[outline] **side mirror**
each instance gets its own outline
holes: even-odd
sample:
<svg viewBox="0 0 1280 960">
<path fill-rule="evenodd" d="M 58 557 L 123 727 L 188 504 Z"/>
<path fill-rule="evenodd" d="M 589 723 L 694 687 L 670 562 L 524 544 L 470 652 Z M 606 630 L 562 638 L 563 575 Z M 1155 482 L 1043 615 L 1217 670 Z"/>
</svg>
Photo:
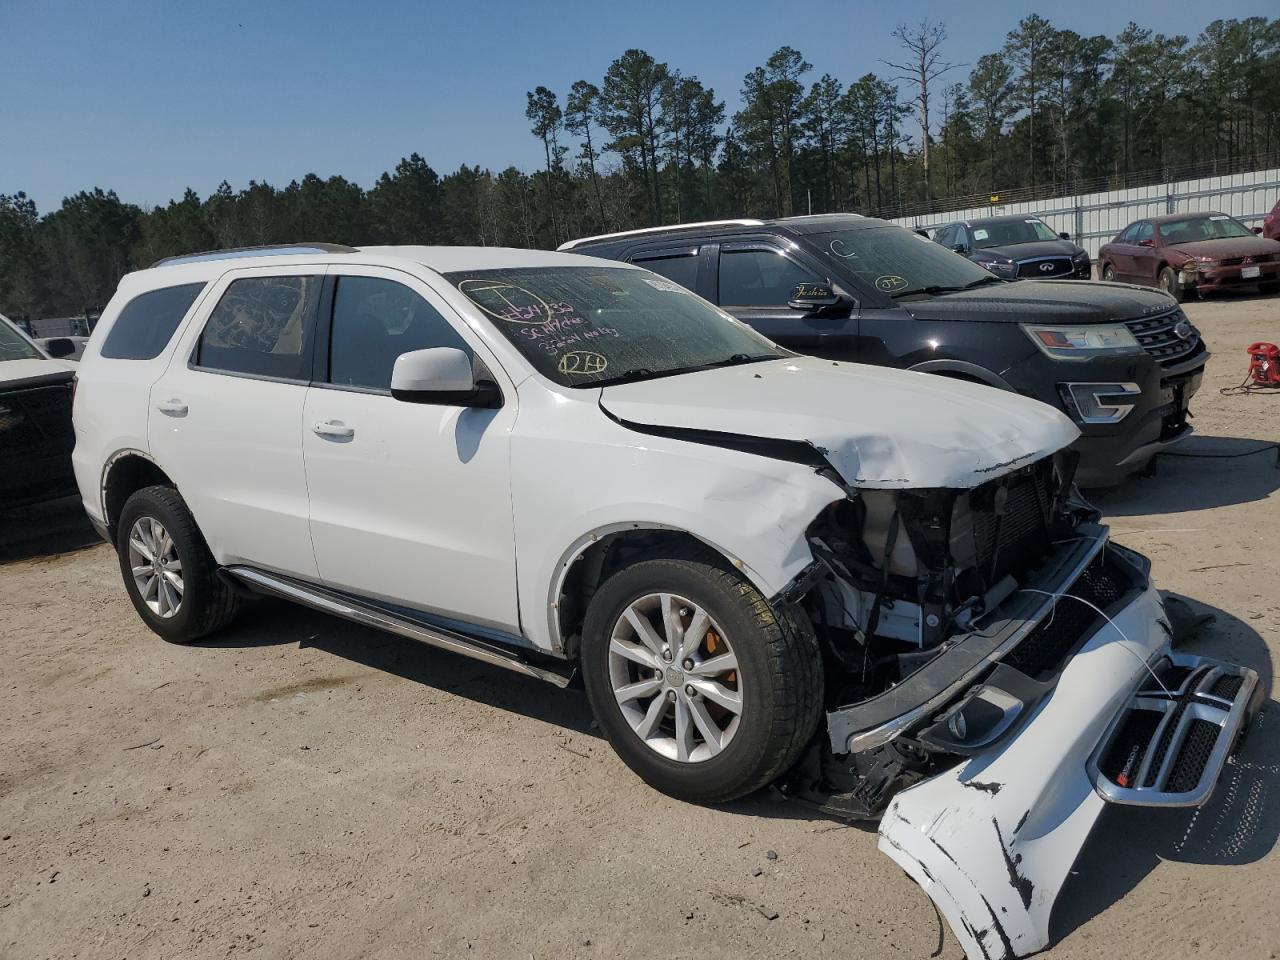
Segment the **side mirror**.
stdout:
<svg viewBox="0 0 1280 960">
<path fill-rule="evenodd" d="M 1141 239 L 1137 241 L 1137 245 L 1141 247 L 1145 247 L 1149 248 L 1154 247 L 1154 242 L 1150 237 L 1145 239 Z"/>
<path fill-rule="evenodd" d="M 965 256 L 969 251 L 967 246 L 963 243 L 958 243 L 951 246 L 952 251 Z"/>
<path fill-rule="evenodd" d="M 406 402 L 453 406 L 497 408 L 502 406 L 502 394 L 496 383 L 491 380 L 475 378 L 470 358 L 460 349 L 449 347 L 439 347 L 408 352 L 398 357 L 393 367 L 391 382 L 391 394 L 395 399 Z"/>
<path fill-rule="evenodd" d="M 829 281 L 821 283 L 801 283 L 792 289 L 787 305 L 792 309 L 809 312 L 844 305 L 852 305 L 854 300 Z"/>
<path fill-rule="evenodd" d="M 1072 238 L 1068 232 L 1060 232 L 1058 235 L 1060 239 L 1069 241 Z"/>
<path fill-rule="evenodd" d="M 45 348 L 47 353 L 54 358 L 61 358 L 70 356 L 76 351 L 76 343 L 71 338 L 52 338 L 46 342 Z"/>
<path fill-rule="evenodd" d="M 1252 233 L 1261 235 L 1263 232 L 1263 227 L 1259 226 L 1252 227 Z"/>
</svg>

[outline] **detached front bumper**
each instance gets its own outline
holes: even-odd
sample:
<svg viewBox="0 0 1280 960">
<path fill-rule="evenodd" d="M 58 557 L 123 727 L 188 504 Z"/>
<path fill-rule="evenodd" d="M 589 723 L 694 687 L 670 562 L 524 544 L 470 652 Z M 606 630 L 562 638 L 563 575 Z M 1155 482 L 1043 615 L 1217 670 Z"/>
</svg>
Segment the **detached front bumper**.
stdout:
<svg viewBox="0 0 1280 960">
<path fill-rule="evenodd" d="M 1091 829 L 1107 801 L 1149 805 L 1196 804 L 1206 801 L 1229 755 L 1258 707 L 1261 690 L 1252 671 L 1232 665 L 1169 653 L 1169 625 L 1159 595 L 1149 584 L 1092 635 L 1064 668 L 1052 690 L 1013 735 L 942 774 L 897 794 L 880 825 L 880 849 L 907 871 L 935 901 L 971 960 L 1024 957 L 1048 946 L 1051 908 Z M 1213 727 L 1213 736 L 1193 722 L 1202 718 Z M 1151 670 L 1167 674 L 1157 683 Z"/>
</svg>

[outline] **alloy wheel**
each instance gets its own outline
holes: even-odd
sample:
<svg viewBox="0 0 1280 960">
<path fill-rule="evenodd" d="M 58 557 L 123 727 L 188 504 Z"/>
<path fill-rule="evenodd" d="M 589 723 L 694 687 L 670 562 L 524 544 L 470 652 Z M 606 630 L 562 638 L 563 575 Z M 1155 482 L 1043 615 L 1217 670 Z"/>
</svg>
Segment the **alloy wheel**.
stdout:
<svg viewBox="0 0 1280 960">
<path fill-rule="evenodd" d="M 142 516 L 132 525 L 128 540 L 129 564 L 139 596 L 153 613 L 163 619 L 170 619 L 180 611 L 183 595 L 182 567 L 173 539 L 163 525 L 154 517 Z"/>
<path fill-rule="evenodd" d="M 617 620 L 610 636 L 608 663 L 611 688 L 623 716 L 634 733 L 653 751 L 672 760 L 695 763 L 711 759 L 727 747 L 740 726 L 744 703 L 737 659 L 724 633 L 704 609 L 687 599 L 666 592 L 645 595 L 631 603 Z"/>
</svg>

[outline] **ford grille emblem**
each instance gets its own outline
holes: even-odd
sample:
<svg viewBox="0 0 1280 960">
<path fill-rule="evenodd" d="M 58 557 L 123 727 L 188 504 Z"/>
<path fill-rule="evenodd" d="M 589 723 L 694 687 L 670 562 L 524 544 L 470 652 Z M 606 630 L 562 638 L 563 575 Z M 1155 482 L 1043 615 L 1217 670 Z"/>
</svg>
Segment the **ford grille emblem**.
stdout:
<svg viewBox="0 0 1280 960">
<path fill-rule="evenodd" d="M 1173 332 L 1179 339 L 1186 340 L 1190 338 L 1193 334 L 1193 328 L 1189 321 L 1184 319 L 1179 321 L 1174 327 Z"/>
<path fill-rule="evenodd" d="M 1045 262 L 1047 263 L 1042 263 L 1039 267 L 1040 271 L 1045 272 L 1052 272 L 1055 268 L 1053 264 L 1049 262 Z"/>
</svg>

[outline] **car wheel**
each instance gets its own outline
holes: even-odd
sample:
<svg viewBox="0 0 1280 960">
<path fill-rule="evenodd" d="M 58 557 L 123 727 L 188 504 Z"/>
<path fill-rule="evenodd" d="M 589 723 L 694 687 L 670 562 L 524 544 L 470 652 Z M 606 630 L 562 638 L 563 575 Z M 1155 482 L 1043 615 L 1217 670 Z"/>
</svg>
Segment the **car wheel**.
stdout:
<svg viewBox="0 0 1280 960">
<path fill-rule="evenodd" d="M 1170 267 L 1166 266 L 1160 270 L 1157 280 L 1157 284 L 1161 290 L 1167 293 L 1178 302 L 1182 302 L 1186 296 L 1184 289 L 1179 285 L 1175 271 Z"/>
<path fill-rule="evenodd" d="M 752 585 L 738 575 L 698 559 L 656 559 L 638 562 L 612 576 L 597 590 L 588 607 L 583 629 L 582 665 L 585 688 L 599 726 L 623 761 L 652 787 L 677 798 L 698 803 L 717 803 L 740 797 L 772 782 L 793 764 L 816 730 L 822 702 L 822 663 L 816 640 L 809 621 L 789 611 L 776 611 Z"/>
<path fill-rule="evenodd" d="M 181 496 L 171 487 L 149 486 L 134 493 L 124 504 L 117 526 L 117 554 L 126 589 L 137 612 L 151 630 L 170 642 L 182 643 L 193 641 L 224 627 L 238 612 L 240 599 L 231 587 L 218 578 L 216 563 Z"/>
<path fill-rule="evenodd" d="M 1113 265 L 1108 262 L 1102 269 L 1101 279 L 1110 282 L 1115 282 L 1115 271 Z"/>
</svg>

